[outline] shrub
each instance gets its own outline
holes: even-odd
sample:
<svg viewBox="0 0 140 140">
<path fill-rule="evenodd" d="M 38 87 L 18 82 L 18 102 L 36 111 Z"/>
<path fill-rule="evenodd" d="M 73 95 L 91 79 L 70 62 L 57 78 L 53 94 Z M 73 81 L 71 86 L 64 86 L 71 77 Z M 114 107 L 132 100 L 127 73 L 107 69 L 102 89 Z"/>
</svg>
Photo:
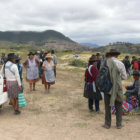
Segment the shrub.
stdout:
<svg viewBox="0 0 140 140">
<path fill-rule="evenodd" d="M 70 62 L 69 65 L 77 67 L 82 67 L 86 68 L 88 64 L 86 62 L 79 60 L 74 60 Z"/>
</svg>

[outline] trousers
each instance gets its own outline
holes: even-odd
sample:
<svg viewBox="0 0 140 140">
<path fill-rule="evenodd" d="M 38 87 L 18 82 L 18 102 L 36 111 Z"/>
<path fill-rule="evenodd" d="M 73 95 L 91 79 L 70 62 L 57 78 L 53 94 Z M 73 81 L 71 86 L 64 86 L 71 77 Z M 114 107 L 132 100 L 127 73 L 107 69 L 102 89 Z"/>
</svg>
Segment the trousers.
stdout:
<svg viewBox="0 0 140 140">
<path fill-rule="evenodd" d="M 110 101 L 111 95 L 107 94 L 106 92 L 104 95 L 105 110 L 105 124 L 109 126 L 111 126 L 111 110 Z M 122 124 L 122 103 L 117 101 L 115 101 L 116 115 L 116 126 L 121 126 Z"/>
<path fill-rule="evenodd" d="M 93 106 L 94 100 L 89 98 L 88 101 L 89 110 L 93 110 Z M 97 111 L 101 110 L 99 108 L 99 100 L 95 100 L 95 107 L 96 111 Z"/>
</svg>

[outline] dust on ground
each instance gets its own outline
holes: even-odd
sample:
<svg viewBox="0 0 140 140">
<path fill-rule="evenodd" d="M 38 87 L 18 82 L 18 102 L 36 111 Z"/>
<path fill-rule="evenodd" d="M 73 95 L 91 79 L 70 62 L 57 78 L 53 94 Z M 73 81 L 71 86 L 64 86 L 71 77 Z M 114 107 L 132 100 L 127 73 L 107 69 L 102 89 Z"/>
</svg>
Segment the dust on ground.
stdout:
<svg viewBox="0 0 140 140">
<path fill-rule="evenodd" d="M 115 125 L 116 121 L 114 115 L 112 115 L 112 127 L 108 130 L 101 127 L 104 123 L 104 114 L 92 113 L 88 111 L 88 107 L 87 100 L 83 97 L 84 75 L 84 69 L 68 69 L 63 67 L 59 65 L 57 71 L 57 75 L 56 84 L 51 87 L 51 93 L 44 93 L 44 88 L 40 80 L 37 84 L 37 91 L 31 92 L 29 91 L 29 87 L 25 80 L 24 81 L 25 88 L 24 93 L 25 97 L 27 100 L 27 107 L 21 109 L 21 115 L 14 115 L 13 108 L 6 103 L 0 111 L 0 140 L 90 140 L 94 139 L 103 140 L 120 140 L 124 139 L 131 140 L 133 139 L 138 140 L 140 139 L 140 115 L 132 114 L 123 117 L 123 121 L 124 127 L 120 130 L 116 129 Z M 101 109 L 104 113 L 104 105 L 103 101 L 100 102 Z M 130 83 L 129 81 L 126 83 Z"/>
</svg>

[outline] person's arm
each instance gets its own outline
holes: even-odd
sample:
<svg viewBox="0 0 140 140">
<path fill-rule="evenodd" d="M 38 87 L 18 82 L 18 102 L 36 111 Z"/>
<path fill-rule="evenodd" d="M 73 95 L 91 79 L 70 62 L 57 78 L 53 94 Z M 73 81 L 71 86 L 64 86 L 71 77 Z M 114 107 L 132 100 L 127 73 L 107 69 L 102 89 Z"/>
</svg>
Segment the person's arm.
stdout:
<svg viewBox="0 0 140 140">
<path fill-rule="evenodd" d="M 39 67 L 40 66 L 40 62 L 39 59 L 35 59 L 36 63 L 36 66 Z"/>
<path fill-rule="evenodd" d="M 20 66 L 20 71 L 19 72 L 21 80 L 22 79 L 23 67 L 21 63 Z"/>
<path fill-rule="evenodd" d="M 132 86 L 127 86 L 126 88 L 127 90 L 131 90 L 134 89 L 134 85 L 130 85 Z"/>
<path fill-rule="evenodd" d="M 43 70 L 46 71 L 47 71 L 46 65 L 45 62 L 43 62 L 42 67 Z"/>
<path fill-rule="evenodd" d="M 57 57 L 58 56 L 54 55 L 54 64 L 57 65 Z"/>
<path fill-rule="evenodd" d="M 12 68 L 12 70 L 15 74 L 15 77 L 17 81 L 19 86 L 21 86 L 21 82 L 19 73 L 18 69 L 16 65 L 15 64 Z"/>
<path fill-rule="evenodd" d="M 26 60 L 23 64 L 24 67 L 27 68 L 29 67 L 28 60 Z"/>
<path fill-rule="evenodd" d="M 0 74 L 3 75 L 4 75 L 4 65 L 3 65 L 0 71 Z"/>
<path fill-rule="evenodd" d="M 125 67 L 123 63 L 121 63 L 120 71 L 121 77 L 122 80 L 126 80 L 127 79 L 127 75 Z"/>
<path fill-rule="evenodd" d="M 126 91 L 128 92 L 126 93 L 138 93 L 139 89 L 139 84 L 137 80 L 134 85 L 134 88 Z"/>
<path fill-rule="evenodd" d="M 53 60 L 52 62 L 52 69 L 54 69 L 54 65 L 55 67 Z"/>
</svg>

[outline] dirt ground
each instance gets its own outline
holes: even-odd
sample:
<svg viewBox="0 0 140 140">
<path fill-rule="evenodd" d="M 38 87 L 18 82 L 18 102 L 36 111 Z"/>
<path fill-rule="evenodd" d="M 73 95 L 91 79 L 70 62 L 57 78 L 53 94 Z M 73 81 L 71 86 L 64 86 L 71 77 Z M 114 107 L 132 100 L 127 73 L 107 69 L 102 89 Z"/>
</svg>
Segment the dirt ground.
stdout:
<svg viewBox="0 0 140 140">
<path fill-rule="evenodd" d="M 37 83 L 37 91 L 31 92 L 29 90 L 29 86 L 24 79 L 24 82 L 25 87 L 24 94 L 27 100 L 27 106 L 21 109 L 21 115 L 14 115 L 13 108 L 6 103 L 0 111 L 0 140 L 93 140 L 97 139 L 100 140 L 120 140 L 124 139 L 131 140 L 133 139 L 138 140 L 140 139 L 140 115 L 133 114 L 129 115 L 123 117 L 123 122 L 124 126 L 121 130 L 115 129 L 115 117 L 116 116 L 112 115 L 112 127 L 108 130 L 101 127 L 104 123 L 104 114 L 92 113 L 88 111 L 87 103 L 87 99 L 83 98 L 83 76 L 84 70 L 73 69 L 61 68 L 58 65 L 56 83 L 51 89 L 51 93 L 45 93 L 43 85 L 42 86 L 41 81 Z M 101 109 L 104 113 L 104 105 L 103 101 L 100 102 Z"/>
</svg>

